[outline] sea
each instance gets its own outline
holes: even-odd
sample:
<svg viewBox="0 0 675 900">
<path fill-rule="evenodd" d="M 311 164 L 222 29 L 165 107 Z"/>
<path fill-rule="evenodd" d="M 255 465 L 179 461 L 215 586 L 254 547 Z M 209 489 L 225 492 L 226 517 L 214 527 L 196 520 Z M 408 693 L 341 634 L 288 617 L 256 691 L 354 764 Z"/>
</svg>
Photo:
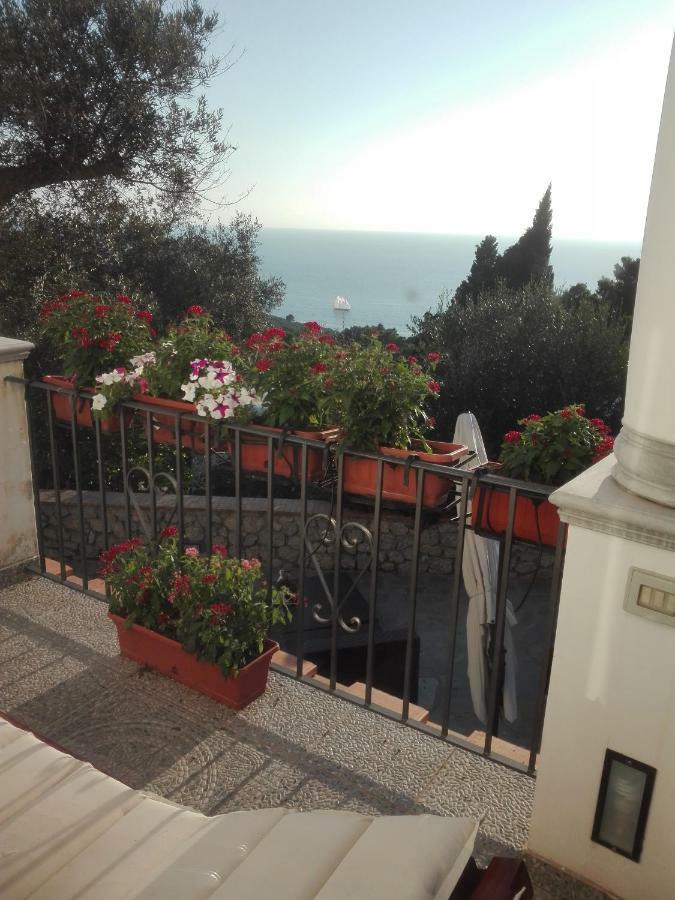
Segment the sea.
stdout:
<svg viewBox="0 0 675 900">
<path fill-rule="evenodd" d="M 278 275 L 286 284 L 285 301 L 273 312 L 280 316 L 293 315 L 297 321 L 313 320 L 332 328 L 353 325 L 382 325 L 395 328 L 403 335 L 408 333 L 411 319 L 437 307 L 440 295 L 446 289 L 452 292 L 468 273 L 474 256 L 475 246 L 483 237 L 433 234 L 262 228 L 260 235 L 261 273 L 266 276 Z M 612 276 L 613 267 L 623 256 L 639 257 L 641 248 L 638 242 L 612 243 L 553 239 L 552 261 L 556 286 L 562 288 L 584 281 L 592 290 L 602 276 Z M 351 311 L 343 314 L 335 311 L 333 305 L 337 295 L 345 296 L 351 305 Z M 518 238 L 498 237 L 500 251 L 509 246 Z"/>
</svg>

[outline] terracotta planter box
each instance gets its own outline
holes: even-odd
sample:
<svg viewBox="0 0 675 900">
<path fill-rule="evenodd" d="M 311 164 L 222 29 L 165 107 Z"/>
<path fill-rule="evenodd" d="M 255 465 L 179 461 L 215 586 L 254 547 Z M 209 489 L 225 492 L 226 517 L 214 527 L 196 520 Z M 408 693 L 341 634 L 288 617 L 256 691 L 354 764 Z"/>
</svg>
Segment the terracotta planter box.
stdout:
<svg viewBox="0 0 675 900">
<path fill-rule="evenodd" d="M 193 655 L 187 653 L 178 642 L 140 626 L 125 627 L 125 619 L 109 612 L 109 617 L 116 626 L 121 654 L 210 697 L 234 709 L 240 710 L 265 692 L 271 659 L 280 647 L 275 641 L 265 640 L 263 653 L 238 671 L 236 676 L 225 677 L 217 665 L 200 661 Z"/>
<path fill-rule="evenodd" d="M 532 543 L 552 547 L 556 546 L 560 521 L 557 508 L 547 500 L 539 500 L 519 495 L 516 500 L 514 524 L 514 537 Z M 506 533 L 508 519 L 509 491 L 496 486 L 478 484 L 472 499 L 472 526 L 500 536 Z"/>
<path fill-rule="evenodd" d="M 156 408 L 159 411 L 152 413 L 153 430 L 153 443 L 176 445 L 175 426 L 175 419 L 173 415 L 161 414 L 161 410 L 172 411 L 196 416 L 196 406 L 192 403 L 147 395 L 136 395 L 135 400 Z M 181 447 L 200 453 L 205 453 L 204 435 L 205 427 L 203 423 L 189 420 L 181 420 Z M 145 415 L 141 411 L 141 416 Z"/>
<path fill-rule="evenodd" d="M 50 393 L 53 412 L 57 420 L 71 424 L 71 400 L 70 396 Z M 78 396 L 75 400 L 76 414 L 76 422 L 81 427 L 93 429 L 94 425 L 91 412 L 91 403 Z M 61 376 L 46 375 L 42 377 L 43 382 L 58 387 L 70 389 L 74 389 L 74 380 Z M 101 431 L 107 433 L 120 431 L 119 418 L 116 414 L 109 418 L 101 420 Z M 133 417 L 132 411 L 125 411 L 125 423 L 130 424 Z M 95 390 L 88 388 L 79 389 L 93 396 Z"/>
<path fill-rule="evenodd" d="M 268 443 L 266 437 L 242 432 L 240 442 L 240 459 L 242 472 L 266 475 L 268 470 Z M 273 445 L 273 470 L 275 475 L 291 479 L 300 479 L 302 466 L 302 446 L 295 444 L 283 444 L 280 454 L 276 440 Z M 321 477 L 324 471 L 324 452 L 316 448 L 307 448 L 307 467 L 306 472 L 308 480 L 315 480 Z M 319 431 L 309 431 L 295 430 L 290 433 L 299 437 L 331 443 L 337 440 L 339 431 L 336 427 Z M 272 435 L 282 435 L 282 429 L 267 426 L 257 426 Z M 230 438 L 229 445 L 230 454 L 234 457 L 234 441 Z"/>
<path fill-rule="evenodd" d="M 343 464 L 343 490 L 351 494 L 370 497 L 376 496 L 377 478 L 377 460 L 354 457 L 346 453 Z M 416 501 L 417 487 L 417 472 L 404 466 L 384 462 L 382 493 L 383 499 L 414 505 Z M 454 466 L 468 451 L 466 446 L 434 441 L 428 441 L 429 445 L 434 449 L 435 453 L 428 453 L 418 450 L 401 450 L 394 448 L 382 447 L 378 448 L 383 455 L 406 459 L 413 456 L 421 460 L 440 465 Z M 424 478 L 422 502 L 425 507 L 436 508 L 442 505 L 453 488 L 453 482 L 439 475 L 427 472 Z"/>
</svg>

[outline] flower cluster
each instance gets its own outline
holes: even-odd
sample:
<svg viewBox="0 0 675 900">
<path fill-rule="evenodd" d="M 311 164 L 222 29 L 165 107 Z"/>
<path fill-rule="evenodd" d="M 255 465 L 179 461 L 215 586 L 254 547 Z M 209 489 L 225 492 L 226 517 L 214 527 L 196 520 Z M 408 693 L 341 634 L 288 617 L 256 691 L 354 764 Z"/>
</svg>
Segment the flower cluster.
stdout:
<svg viewBox="0 0 675 900">
<path fill-rule="evenodd" d="M 162 531 L 159 543 L 148 545 L 137 538 L 112 547 L 100 555 L 100 569 L 109 590 L 111 612 L 123 617 L 129 625 L 137 624 L 179 641 L 186 651 L 195 654 L 199 659 L 217 664 L 226 675 L 233 674 L 262 651 L 264 640 L 271 626 L 289 621 L 290 592 L 285 588 L 272 588 L 269 598 L 267 586 L 260 580 L 260 560 L 229 558 L 225 547 L 214 544 L 211 554 L 201 555 L 195 546 L 179 550 L 176 527 L 170 526 Z"/>
<path fill-rule="evenodd" d="M 612 451 L 614 441 L 605 422 L 599 418 L 587 418 L 584 404 L 573 404 L 559 410 L 542 415 L 531 414 L 518 421 L 523 430 L 511 430 L 505 434 L 500 457 L 505 475 L 512 477 L 548 484 L 558 485 L 574 477 L 589 466 L 605 457 Z"/>
<path fill-rule="evenodd" d="M 259 399 L 254 389 L 247 388 L 229 361 L 212 361 L 202 358 L 193 360 L 190 364 L 191 369 L 188 382 L 181 385 L 184 401 L 195 403 L 198 415 L 218 420 L 232 418 L 239 413 L 240 417 L 249 408 L 258 405 Z"/>
<path fill-rule="evenodd" d="M 155 335 L 150 311 L 138 310 L 127 295 L 117 295 L 114 299 L 88 293 L 80 290 L 73 290 L 44 303 L 39 314 L 41 333 L 63 360 L 64 374 L 76 376 L 81 384 L 92 384 L 95 373 L 121 364 L 132 355 L 142 350 Z"/>
<path fill-rule="evenodd" d="M 92 402 L 92 408 L 96 417 L 101 418 L 106 418 L 112 414 L 116 405 L 123 400 L 128 399 L 136 394 L 144 394 L 148 392 L 148 383 L 146 375 L 146 367 L 155 365 L 155 354 L 152 350 L 132 357 L 129 361 L 133 368 L 129 369 L 119 366 L 109 372 L 96 376 L 97 389 Z"/>
<path fill-rule="evenodd" d="M 252 334 L 244 343 L 245 347 L 242 363 L 246 371 L 246 377 L 264 400 L 264 421 L 270 425 L 289 428 L 317 429 L 337 423 L 339 399 L 334 376 L 336 367 L 334 338 L 323 330 L 318 323 L 312 321 L 305 323 L 298 336 L 288 336 L 284 329 L 276 327 Z"/>
</svg>

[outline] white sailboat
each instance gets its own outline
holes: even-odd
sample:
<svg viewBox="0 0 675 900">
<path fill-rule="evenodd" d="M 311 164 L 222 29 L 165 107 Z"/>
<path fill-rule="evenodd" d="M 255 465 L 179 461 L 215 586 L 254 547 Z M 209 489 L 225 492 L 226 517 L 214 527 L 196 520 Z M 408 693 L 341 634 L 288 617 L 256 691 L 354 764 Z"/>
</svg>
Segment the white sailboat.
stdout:
<svg viewBox="0 0 675 900">
<path fill-rule="evenodd" d="M 347 312 L 351 311 L 351 305 L 345 297 L 339 295 L 335 298 L 333 306 L 335 313 L 341 317 L 341 327 L 344 331 L 345 319 Z"/>
</svg>

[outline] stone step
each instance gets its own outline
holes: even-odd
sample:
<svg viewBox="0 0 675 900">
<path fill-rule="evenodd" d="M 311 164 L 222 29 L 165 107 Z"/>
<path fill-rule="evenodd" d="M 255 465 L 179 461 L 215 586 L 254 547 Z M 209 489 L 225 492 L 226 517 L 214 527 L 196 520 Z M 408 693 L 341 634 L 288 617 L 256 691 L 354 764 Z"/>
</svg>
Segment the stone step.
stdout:
<svg viewBox="0 0 675 900">
<path fill-rule="evenodd" d="M 297 657 L 282 650 L 278 650 L 272 658 L 272 662 L 286 670 L 294 676 L 297 672 Z M 315 676 L 318 670 L 317 665 L 307 660 L 303 660 L 302 669 L 303 676 L 311 678 Z"/>
<path fill-rule="evenodd" d="M 491 747 L 493 753 L 524 765 L 529 765 L 529 751 L 525 748 L 512 744 L 507 741 L 497 737 L 493 737 Z M 477 745 L 478 747 L 483 748 L 485 740 L 485 732 L 481 731 L 474 731 L 466 738 L 469 742 Z M 537 756 L 536 764 L 538 764 L 539 756 Z"/>
<path fill-rule="evenodd" d="M 88 582 L 87 589 L 103 596 L 105 595 L 105 583 L 103 579 L 97 578 L 91 578 Z M 72 574 L 67 577 L 67 582 L 74 587 L 82 589 L 83 585 L 82 577 Z"/>
<path fill-rule="evenodd" d="M 61 577 L 61 567 L 59 561 L 49 558 L 44 559 L 46 573 L 54 576 Z M 66 578 L 74 574 L 71 565 L 65 564 L 65 574 Z"/>
<path fill-rule="evenodd" d="M 403 708 L 403 703 L 402 699 L 390 694 L 377 689 L 373 687 L 371 695 L 371 702 L 374 704 L 401 715 Z M 422 723 L 426 723 L 429 717 L 429 711 L 410 702 L 408 713 L 408 719 Z M 356 682 L 347 688 L 347 692 L 361 699 L 365 699 L 366 687 L 365 683 L 360 682 Z"/>
</svg>

